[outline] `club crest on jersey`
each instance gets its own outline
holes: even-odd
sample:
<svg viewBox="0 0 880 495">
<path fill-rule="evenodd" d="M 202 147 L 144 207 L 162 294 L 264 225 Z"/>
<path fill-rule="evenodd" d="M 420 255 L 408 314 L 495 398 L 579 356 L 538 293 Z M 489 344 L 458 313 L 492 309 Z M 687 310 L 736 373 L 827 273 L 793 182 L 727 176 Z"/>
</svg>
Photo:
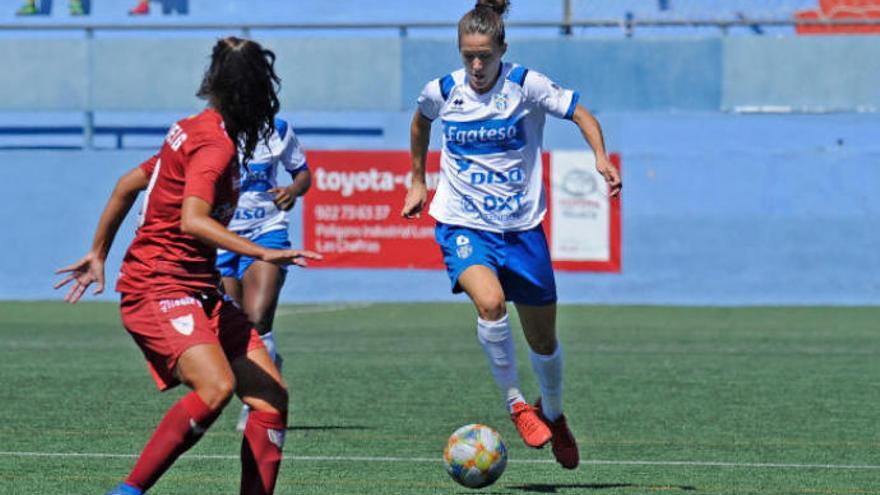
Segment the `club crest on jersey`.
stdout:
<svg viewBox="0 0 880 495">
<path fill-rule="evenodd" d="M 192 314 L 188 314 L 183 316 L 172 318 L 170 321 L 174 329 L 178 332 L 185 336 L 188 336 L 192 334 L 194 330 L 194 319 Z"/>
<path fill-rule="evenodd" d="M 473 252 L 473 248 L 468 237 L 464 235 L 458 235 L 456 239 L 456 246 L 457 244 L 456 252 L 457 256 L 461 259 L 465 259 L 469 257 Z"/>
<path fill-rule="evenodd" d="M 499 111 L 506 111 L 508 107 L 508 97 L 504 94 L 499 93 L 494 95 L 493 100 L 494 107 Z"/>
</svg>

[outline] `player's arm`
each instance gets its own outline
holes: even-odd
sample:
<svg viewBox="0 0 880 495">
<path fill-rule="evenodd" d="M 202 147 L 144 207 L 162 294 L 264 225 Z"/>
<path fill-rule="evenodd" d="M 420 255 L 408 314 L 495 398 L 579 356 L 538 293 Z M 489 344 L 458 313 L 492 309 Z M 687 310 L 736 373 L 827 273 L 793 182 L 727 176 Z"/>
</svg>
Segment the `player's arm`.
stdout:
<svg viewBox="0 0 880 495">
<path fill-rule="evenodd" d="M 610 195 L 614 196 L 618 195 L 622 187 L 620 175 L 617 169 L 611 162 L 607 155 L 602 130 L 600 125 L 596 118 L 585 108 L 579 104 L 576 104 L 574 112 L 570 119 L 577 125 L 584 138 L 590 146 L 595 154 L 597 171 L 604 177 L 608 185 Z"/>
<path fill-rule="evenodd" d="M 223 225 L 210 216 L 212 205 L 200 197 L 196 196 L 186 196 L 183 201 L 181 213 L 181 231 L 212 247 L 219 248 L 264 261 L 279 264 L 295 264 L 301 266 L 307 266 L 307 259 L 322 259 L 319 254 L 304 250 L 283 250 L 269 249 L 258 245 L 229 230 Z"/>
<path fill-rule="evenodd" d="M 427 200 L 426 172 L 425 174 L 426 160 L 430 137 L 430 132 L 432 121 L 423 116 L 421 112 L 417 110 L 414 114 L 411 126 L 411 138 L 410 143 L 412 182 L 406 196 L 405 203 L 400 215 L 406 218 L 418 218 Z"/>
<path fill-rule="evenodd" d="M 77 262 L 56 271 L 56 274 L 68 274 L 53 287 L 57 289 L 69 283 L 74 282 L 65 297 L 66 302 L 75 303 L 92 283 L 96 283 L 93 293 L 98 294 L 103 291 L 105 282 L 104 273 L 104 262 L 118 231 L 119 227 L 134 203 L 140 191 L 145 190 L 149 183 L 149 177 L 142 166 L 138 166 L 121 177 L 118 181 L 101 215 L 93 237 L 92 247 L 88 253 Z"/>
</svg>

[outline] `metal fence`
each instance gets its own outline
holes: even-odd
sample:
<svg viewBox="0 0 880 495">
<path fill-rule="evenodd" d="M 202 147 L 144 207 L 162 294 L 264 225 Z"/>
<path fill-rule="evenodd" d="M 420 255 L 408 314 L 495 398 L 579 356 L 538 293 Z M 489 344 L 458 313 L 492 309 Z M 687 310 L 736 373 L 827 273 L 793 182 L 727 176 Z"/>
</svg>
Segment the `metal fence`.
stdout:
<svg viewBox="0 0 880 495">
<path fill-rule="evenodd" d="M 254 31 L 267 32 L 282 30 L 313 31 L 387 31 L 404 38 L 419 30 L 454 29 L 456 22 L 408 22 L 342 23 L 191 23 L 187 22 L 163 23 L 149 22 L 127 23 L 72 22 L 66 21 L 49 23 L 26 21 L 0 24 L 0 31 L 8 32 L 19 31 L 32 33 L 64 31 L 81 34 L 87 43 L 85 70 L 89 88 L 81 129 L 84 147 L 92 149 L 96 132 L 113 134 L 119 144 L 127 128 L 99 129 L 95 123 L 91 78 L 94 68 L 94 55 L 92 47 L 96 33 L 103 31 L 113 32 L 200 31 L 238 33 L 249 38 Z M 577 31 L 604 28 L 618 28 L 628 36 L 643 27 L 659 28 L 686 27 L 717 28 L 721 34 L 726 34 L 732 28 L 745 27 L 759 33 L 761 27 L 780 26 L 809 26 L 823 28 L 850 27 L 880 28 L 880 18 L 822 19 L 770 18 L 751 18 L 743 17 L 736 19 L 706 18 L 678 19 L 637 18 L 632 15 L 623 18 L 579 20 L 561 20 L 557 22 L 507 22 L 508 29 L 542 29 L 554 31 L 560 37 L 570 37 Z M 42 129 L 35 127 L 24 127 L 18 132 L 10 128 L 3 128 L 4 133 L 45 134 Z M 139 127 L 131 129 L 131 134 L 144 133 L 144 129 Z M 66 127 L 65 133 L 78 132 Z"/>
</svg>

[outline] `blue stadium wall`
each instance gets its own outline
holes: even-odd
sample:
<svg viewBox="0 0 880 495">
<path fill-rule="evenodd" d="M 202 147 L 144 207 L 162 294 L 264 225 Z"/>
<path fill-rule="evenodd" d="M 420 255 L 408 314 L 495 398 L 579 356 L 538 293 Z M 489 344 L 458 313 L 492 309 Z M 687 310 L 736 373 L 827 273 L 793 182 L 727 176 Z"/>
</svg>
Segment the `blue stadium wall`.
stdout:
<svg viewBox="0 0 880 495">
<path fill-rule="evenodd" d="M 623 40 L 544 40 L 512 42 L 508 58 L 548 73 L 563 84 L 578 88 L 605 126 L 610 148 L 623 154 L 625 186 L 623 204 L 623 272 L 619 274 L 558 274 L 561 302 L 649 304 L 880 304 L 880 229 L 880 200 L 873 194 L 880 177 L 880 114 L 865 112 L 880 109 L 880 38 L 751 38 Z M 40 115 L 79 111 L 90 105 L 108 119 L 116 112 L 160 111 L 182 114 L 200 107 L 193 95 L 211 43 L 210 39 L 98 39 L 91 46 L 82 40 L 0 40 L 0 66 L 17 68 L 0 80 L 2 94 L 18 96 L 0 100 L 0 109 L 42 122 Z M 264 38 L 277 50 L 284 83 L 283 102 L 295 123 L 365 124 L 383 128 L 381 137 L 303 139 L 313 148 L 405 149 L 411 105 L 424 82 L 458 66 L 454 43 L 424 39 L 358 39 L 355 49 L 347 39 Z M 3 245 L 0 260 L 0 299 L 43 299 L 59 297 L 51 290 L 53 269 L 76 259 L 88 247 L 97 216 L 118 175 L 144 157 L 145 150 L 2 150 L 0 156 L 4 176 L 0 189 L 9 210 L 2 216 Z M 434 271 L 294 270 L 281 297 L 287 302 L 452 300 L 444 273 Z M 547 149 L 573 149 L 581 146 L 576 130 L 566 122 L 550 121 L 546 135 Z M 118 240 L 107 268 L 111 279 L 134 226 L 128 222 Z M 828 113 L 737 114 L 728 110 L 767 110 Z M 157 67 L 181 67 L 159 82 L 153 76 Z M 84 74 L 89 65 L 94 82 L 91 91 Z"/>
</svg>

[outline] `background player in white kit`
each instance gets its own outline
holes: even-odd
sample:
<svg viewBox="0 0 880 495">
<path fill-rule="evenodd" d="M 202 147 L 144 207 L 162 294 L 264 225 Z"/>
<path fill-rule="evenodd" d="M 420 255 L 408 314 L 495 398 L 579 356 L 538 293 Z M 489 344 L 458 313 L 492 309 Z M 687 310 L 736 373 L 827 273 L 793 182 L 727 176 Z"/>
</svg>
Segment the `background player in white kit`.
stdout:
<svg viewBox="0 0 880 495">
<path fill-rule="evenodd" d="M 264 247 L 276 249 L 288 249 L 291 245 L 288 235 L 289 219 L 289 210 L 293 208 L 298 197 L 306 193 L 311 183 L 311 177 L 303 150 L 290 125 L 284 120 L 276 118 L 274 132 L 267 141 L 260 141 L 255 149 L 253 159 L 240 170 L 241 185 L 237 207 L 228 229 Z M 272 329 L 279 293 L 284 282 L 287 268 L 276 264 L 264 262 L 223 250 L 218 250 L 217 267 L 221 274 L 225 292 L 239 304 L 257 330 L 270 355 L 280 369 L 282 360 L 278 354 Z M 279 167 L 283 167 L 292 176 L 292 183 L 284 187 L 278 187 L 277 174 Z M 244 405 L 236 429 L 243 430 L 247 422 L 248 407 Z"/>
<path fill-rule="evenodd" d="M 541 147 L 546 114 L 574 121 L 596 155 L 596 167 L 608 183 L 611 196 L 620 193 L 620 175 L 607 156 L 599 123 L 578 101 L 578 93 L 558 86 L 542 74 L 500 60 L 506 50 L 503 16 L 510 2 L 503 0 L 478 0 L 475 8 L 459 20 L 458 41 L 464 68 L 428 83 L 419 98 L 411 128 L 412 182 L 401 214 L 406 217 L 417 217 L 426 203 L 425 162 L 432 121 L 440 119 L 443 135 L 440 182 L 428 213 L 437 220 L 435 236 L 440 245 L 454 292 L 466 292 L 478 310 L 478 336 L 518 431 L 528 446 L 539 448 L 550 441 L 557 461 L 565 468 L 574 469 L 579 463 L 578 448 L 562 410 L 562 352 L 556 338 L 556 289 L 549 252 L 541 225 L 546 210 L 542 181 Z M 515 361 L 515 351 L 506 309 L 506 299 L 515 303 L 530 350 L 530 358 L 542 395 L 535 407 L 526 402 L 520 390 Z"/>
</svg>

